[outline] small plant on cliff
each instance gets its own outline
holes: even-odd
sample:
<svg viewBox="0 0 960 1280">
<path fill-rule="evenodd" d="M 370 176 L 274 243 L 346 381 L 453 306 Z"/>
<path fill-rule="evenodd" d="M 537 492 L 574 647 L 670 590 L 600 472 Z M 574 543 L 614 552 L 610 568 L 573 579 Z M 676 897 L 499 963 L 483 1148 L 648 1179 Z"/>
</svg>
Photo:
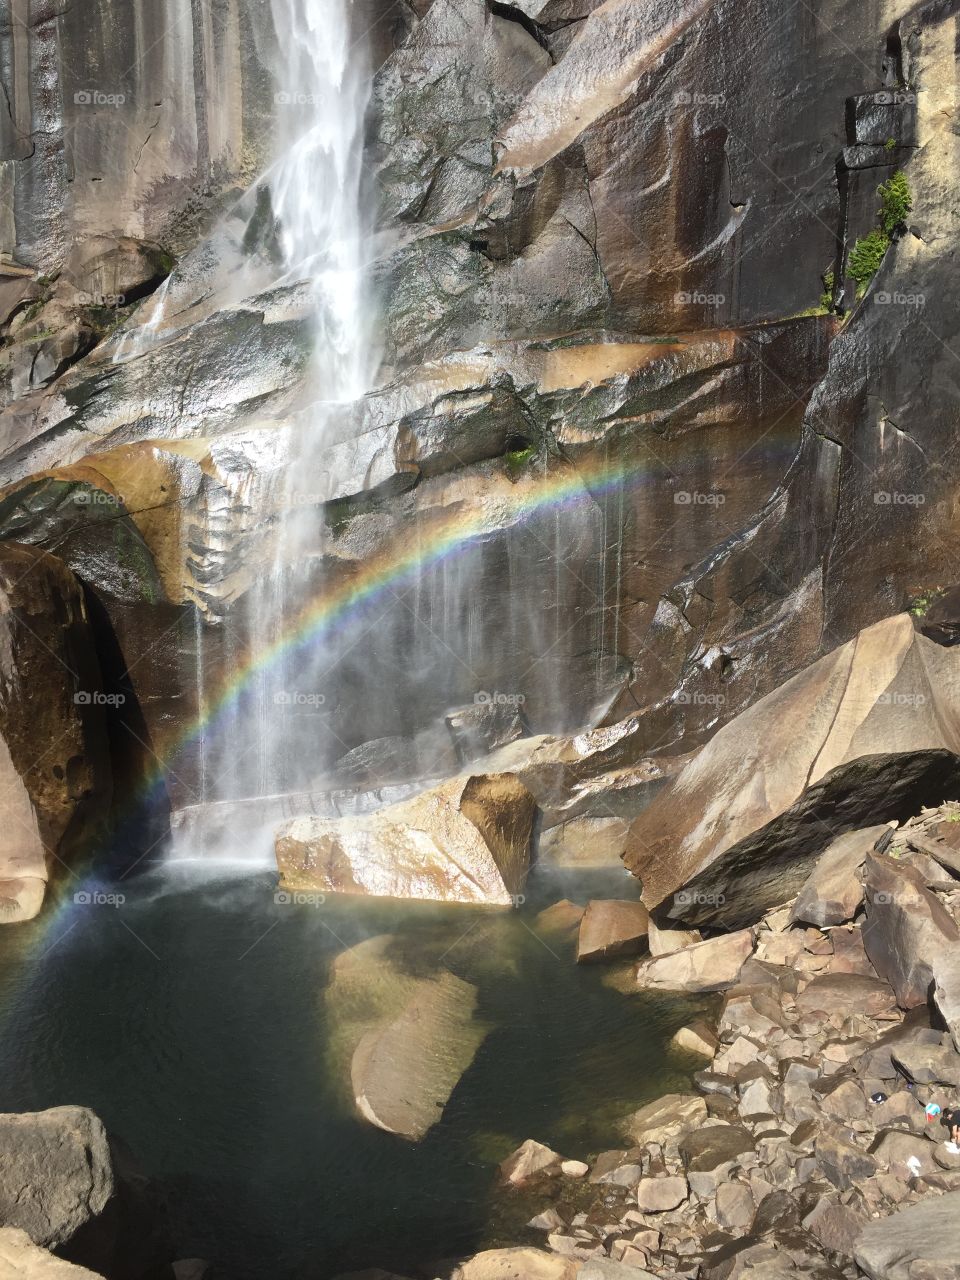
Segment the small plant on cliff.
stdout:
<svg viewBox="0 0 960 1280">
<path fill-rule="evenodd" d="M 849 265 L 849 273 L 856 283 L 856 293 L 858 298 L 862 297 L 881 264 L 890 240 L 881 230 L 873 230 L 868 235 L 857 240 L 850 254 Z"/>
<path fill-rule="evenodd" d="M 880 185 L 877 190 L 881 200 L 879 214 L 881 229 L 888 239 L 892 239 L 894 235 L 905 227 L 907 216 L 912 208 L 912 195 L 906 174 L 899 169 L 885 182 Z"/>
<path fill-rule="evenodd" d="M 832 309 L 835 289 L 835 277 L 833 269 L 828 269 L 822 277 L 823 291 L 820 301 L 820 307 L 824 312 L 828 312 Z"/>
</svg>

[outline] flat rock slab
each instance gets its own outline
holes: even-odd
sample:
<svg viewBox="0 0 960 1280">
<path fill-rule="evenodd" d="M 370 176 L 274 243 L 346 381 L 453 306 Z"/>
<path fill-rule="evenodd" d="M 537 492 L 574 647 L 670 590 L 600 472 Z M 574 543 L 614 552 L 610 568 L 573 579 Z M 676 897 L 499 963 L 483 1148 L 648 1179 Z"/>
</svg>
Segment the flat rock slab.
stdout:
<svg viewBox="0 0 960 1280">
<path fill-rule="evenodd" d="M 463 1263 L 454 1271 L 451 1280 L 576 1280 L 580 1267 L 579 1262 L 534 1248 L 517 1247 L 484 1251 Z"/>
<path fill-rule="evenodd" d="M 590 900 L 581 921 L 578 942 L 577 959 L 579 963 L 598 962 L 626 955 L 641 953 L 646 944 L 649 916 L 647 909 L 638 901 L 604 900 Z"/>
<path fill-rule="evenodd" d="M 914 1280 L 922 1263 L 925 1274 L 928 1267 L 945 1268 L 942 1274 L 949 1275 L 958 1261 L 957 1224 L 960 1219 L 960 1191 L 952 1191 L 938 1198 L 927 1199 L 867 1225 L 857 1239 L 853 1255 L 860 1268 L 873 1280 Z"/>
<path fill-rule="evenodd" d="M 858 1012 L 873 1017 L 893 1010 L 897 1003 L 895 993 L 887 984 L 879 979 L 856 974 L 828 974 L 814 978 L 796 998 L 797 1009 L 804 1014 L 819 1012 L 825 1014 Z"/>
<path fill-rule="evenodd" d="M 894 1064 L 900 1068 L 909 1079 L 918 1084 L 942 1084 L 960 1088 L 960 1056 L 951 1045 L 924 1044 L 907 1042 L 898 1048 L 891 1049 L 891 1057 Z"/>
<path fill-rule="evenodd" d="M 670 1094 L 650 1103 L 625 1119 L 621 1126 L 624 1136 L 639 1147 L 647 1143 L 662 1143 L 699 1127 L 707 1118 L 707 1106 L 703 1098 L 694 1094 Z"/>
<path fill-rule="evenodd" d="M 924 877 L 915 869 L 886 856 L 873 853 L 866 858 L 864 868 L 865 910 L 866 916 L 862 929 L 862 938 L 866 952 L 877 973 L 892 985 L 902 1008 L 913 1008 L 926 1003 L 940 958 L 952 956 L 960 939 L 960 930 L 937 896 L 926 887 Z"/>
<path fill-rule="evenodd" d="M 639 1210 L 643 1212 L 667 1212 L 680 1206 L 689 1196 L 689 1188 L 686 1178 L 681 1176 L 661 1176 L 640 1179 L 637 1189 L 637 1202 Z"/>
<path fill-rule="evenodd" d="M 702 993 L 720 990 L 736 982 L 743 964 L 751 954 L 754 943 L 753 930 L 745 929 L 687 947 L 675 953 L 650 959 L 641 963 L 637 973 L 637 984 L 641 989 L 682 991 Z"/>
<path fill-rule="evenodd" d="M 802 923 L 822 928 L 829 925 L 838 925 L 852 919 L 863 902 L 864 890 L 859 873 L 869 852 L 887 829 L 883 824 L 846 833 L 833 842 L 823 853 L 810 876 L 802 888 L 790 912 L 790 923 Z"/>
</svg>

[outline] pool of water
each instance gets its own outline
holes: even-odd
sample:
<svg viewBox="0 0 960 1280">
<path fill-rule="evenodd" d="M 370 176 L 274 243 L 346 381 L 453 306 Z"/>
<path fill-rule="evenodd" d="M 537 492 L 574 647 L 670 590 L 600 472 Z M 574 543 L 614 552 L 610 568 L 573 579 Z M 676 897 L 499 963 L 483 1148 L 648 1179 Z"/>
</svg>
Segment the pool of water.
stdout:
<svg viewBox="0 0 960 1280">
<path fill-rule="evenodd" d="M 608 984 L 604 968 L 575 966 L 572 938 L 540 928 L 536 912 L 560 897 L 629 896 L 633 885 L 618 871 L 603 879 L 536 877 L 524 905 L 512 911 L 346 900 L 313 905 L 275 902 L 275 879 L 267 874 L 172 865 L 117 884 L 84 884 L 88 901 L 74 901 L 75 888 L 39 921 L 0 931 L 0 1111 L 32 1110 L 70 1103 L 91 1106 L 165 1190 L 178 1255 L 214 1259 L 225 1280 L 326 1280 L 342 1271 L 377 1265 L 398 1270 L 486 1247 L 515 1217 L 518 1228 L 528 1215 L 506 1204 L 496 1185 L 496 1163 L 531 1136 L 574 1158 L 617 1144 L 616 1121 L 648 1099 L 688 1083 L 692 1063 L 667 1056 L 665 1042 L 696 1008 L 690 1002 L 624 995 Z M 383 932 L 394 935 L 396 962 L 417 974 L 449 969 L 478 988 L 477 1016 L 492 1028 L 433 1129 L 417 1144 L 369 1126 L 353 1110 L 344 1068 L 330 1051 L 337 1015 L 330 998 L 331 965 L 338 952 Z M 98 895 L 123 895 L 122 904 L 96 900 Z"/>
</svg>

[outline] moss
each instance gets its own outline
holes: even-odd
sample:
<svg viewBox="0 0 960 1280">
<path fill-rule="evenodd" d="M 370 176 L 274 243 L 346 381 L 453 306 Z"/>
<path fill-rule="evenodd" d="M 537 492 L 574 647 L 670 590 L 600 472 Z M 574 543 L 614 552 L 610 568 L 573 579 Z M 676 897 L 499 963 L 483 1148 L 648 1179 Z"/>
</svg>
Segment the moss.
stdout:
<svg viewBox="0 0 960 1280">
<path fill-rule="evenodd" d="M 888 180 L 877 187 L 877 193 L 881 198 L 881 207 L 879 211 L 880 228 L 888 239 L 892 239 L 895 234 L 905 228 L 907 216 L 913 205 L 912 194 L 906 174 L 901 170 L 897 170 Z"/>
<path fill-rule="evenodd" d="M 523 447 L 509 450 L 503 455 L 507 471 L 511 478 L 515 479 L 538 454 L 536 445 L 530 444 Z"/>
<path fill-rule="evenodd" d="M 945 592 L 945 587 L 935 586 L 924 590 L 912 600 L 909 606 L 909 612 L 913 617 L 923 618 L 931 607 Z"/>
<path fill-rule="evenodd" d="M 886 150 L 892 150 L 896 147 L 897 143 L 896 138 L 892 137 L 888 137 L 884 145 Z"/>
<path fill-rule="evenodd" d="M 890 241 L 888 236 L 882 230 L 875 230 L 857 240 L 850 254 L 849 265 L 849 273 L 856 283 L 856 296 L 861 298 L 881 265 Z"/>
</svg>

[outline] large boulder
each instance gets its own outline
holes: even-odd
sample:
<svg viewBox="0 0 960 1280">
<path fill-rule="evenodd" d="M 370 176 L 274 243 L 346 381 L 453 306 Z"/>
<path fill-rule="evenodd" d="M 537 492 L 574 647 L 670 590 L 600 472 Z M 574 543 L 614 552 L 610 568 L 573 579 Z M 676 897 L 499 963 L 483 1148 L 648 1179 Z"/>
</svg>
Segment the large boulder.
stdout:
<svg viewBox="0 0 960 1280">
<path fill-rule="evenodd" d="M 339 819 L 297 818 L 280 829 L 275 843 L 282 884 L 289 889 L 461 902 L 510 905 L 521 892 L 529 868 L 535 804 L 529 792 L 513 775 L 463 775 L 407 801 L 365 816 Z"/>
<path fill-rule="evenodd" d="M 790 911 L 789 922 L 807 924 L 821 928 L 846 922 L 854 917 L 863 901 L 864 891 L 860 872 L 867 854 L 887 829 L 883 826 L 873 826 L 861 830 L 849 832 L 835 840 L 825 851 L 801 890 Z"/>
<path fill-rule="evenodd" d="M 643 881 L 645 902 L 662 918 L 736 926 L 749 921 L 799 892 L 823 851 L 846 830 L 872 822 L 906 818 L 923 801 L 960 793 L 960 652 L 939 647 L 915 631 L 910 616 L 902 614 L 870 627 L 796 676 L 725 726 L 631 826 L 625 863 Z"/>
<path fill-rule="evenodd" d="M 916 869 L 883 855 L 872 853 L 866 859 L 864 877 L 866 916 L 862 930 L 864 948 L 876 971 L 892 985 L 902 1008 L 912 1008 L 926 1003 L 931 993 L 938 964 L 952 953 L 960 940 L 960 929 L 935 894 L 927 889 L 924 878 Z"/>
<path fill-rule="evenodd" d="M 453 1272 L 451 1280 L 576 1280 L 582 1264 L 570 1259 L 530 1247 L 517 1247 L 484 1251 L 463 1262 Z"/>
<path fill-rule="evenodd" d="M 589 902 L 580 924 L 577 952 L 578 963 L 598 962 L 642 951 L 646 944 L 648 917 L 647 909 L 640 902 L 597 899 Z"/>
<path fill-rule="evenodd" d="M 919 1275 L 953 1275 L 957 1260 L 956 1233 L 957 1215 L 960 1211 L 960 1191 L 952 1191 L 940 1197 L 928 1198 L 865 1226 L 854 1245 L 854 1257 L 859 1267 L 873 1280 L 914 1280 Z"/>
<path fill-rule="evenodd" d="M 335 960 L 330 984 L 325 994 L 330 1035 L 330 1068 L 343 1087 L 349 1085 L 350 1097 L 360 1116 L 372 1125 L 417 1141 L 439 1120 L 451 1092 L 472 1061 L 489 1028 L 476 1017 L 477 989 L 442 967 L 427 976 L 415 976 L 406 969 L 396 951 L 396 940 L 390 934 L 371 938 L 340 954 Z"/>
<path fill-rule="evenodd" d="M 159 1266 L 166 1260 L 166 1244 L 154 1193 L 111 1143 L 99 1118 L 87 1108 L 66 1106 L 35 1113 L 0 1114 L 0 1226 L 23 1230 L 33 1243 L 77 1263 L 104 1271 L 107 1275 L 138 1275 L 149 1266 Z"/>
<path fill-rule="evenodd" d="M 40 911 L 48 880 L 90 840 L 107 814 L 112 789 L 106 725 L 109 696 L 105 695 L 83 592 L 74 575 L 56 557 L 31 547 L 0 542 L 0 785 L 3 797 L 0 842 L 0 924 L 30 919 Z"/>
</svg>

